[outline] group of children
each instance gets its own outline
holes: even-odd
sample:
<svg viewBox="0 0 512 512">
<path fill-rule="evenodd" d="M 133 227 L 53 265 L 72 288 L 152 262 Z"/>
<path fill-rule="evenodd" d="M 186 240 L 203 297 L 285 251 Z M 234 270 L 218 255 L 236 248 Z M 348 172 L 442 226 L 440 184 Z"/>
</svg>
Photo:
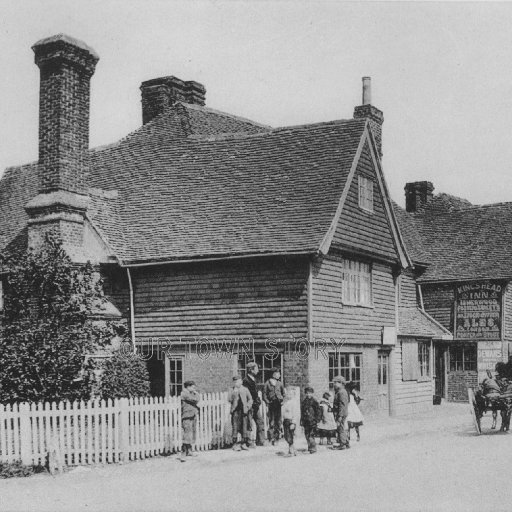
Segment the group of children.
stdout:
<svg viewBox="0 0 512 512">
<path fill-rule="evenodd" d="M 325 392 L 319 403 L 314 396 L 314 389 L 308 386 L 304 390 L 305 396 L 300 405 L 300 417 L 295 409 L 295 404 L 293 391 L 288 393 L 283 408 L 283 420 L 284 436 L 289 446 L 289 455 L 296 455 L 296 450 L 294 444 L 294 436 L 298 422 L 303 428 L 307 443 L 309 453 L 316 453 L 316 437 L 320 437 L 320 445 L 325 438 L 328 445 L 333 446 L 332 437 L 337 438 L 339 445 L 336 449 L 349 449 L 350 431 L 353 427 L 357 435 L 357 441 L 361 440 L 359 427 L 363 425 L 363 417 L 358 405 L 361 399 L 355 385 L 349 383 L 345 386 L 344 380 L 339 377 L 335 383 L 335 393 L 334 398 L 330 392 Z"/>
<path fill-rule="evenodd" d="M 358 406 L 361 400 L 355 385 L 351 383 L 346 384 L 343 378 L 338 376 L 334 380 L 334 397 L 326 391 L 319 402 L 314 396 L 314 389 L 308 386 L 304 390 L 304 397 L 298 408 L 294 388 L 290 388 L 285 392 L 276 371 L 272 382 L 267 382 L 263 395 L 269 411 L 269 430 L 273 443 L 279 439 L 282 419 L 284 437 L 289 447 L 289 455 L 297 455 L 294 442 L 297 426 L 302 426 L 307 441 L 309 453 L 316 453 L 316 436 L 320 437 L 320 445 L 325 438 L 332 449 L 349 449 L 350 429 L 355 429 L 358 442 L 360 438 L 359 428 L 363 423 L 363 417 Z M 254 400 L 248 388 L 243 385 L 241 376 L 237 375 L 233 377 L 233 387 L 229 390 L 228 399 L 230 405 L 233 446 L 234 451 L 249 450 L 252 425 Z M 183 445 L 181 460 L 188 456 L 193 456 L 192 447 L 195 441 L 196 422 L 199 409 L 199 395 L 193 381 L 186 381 L 181 395 L 182 411 Z M 332 437 L 338 438 L 339 446 L 333 448 Z"/>
<path fill-rule="evenodd" d="M 358 406 L 361 399 L 355 385 L 351 383 L 345 384 L 343 377 L 335 377 L 334 382 L 334 397 L 326 391 L 319 403 L 314 396 L 314 389 L 308 386 L 304 390 L 304 397 L 298 409 L 294 387 L 285 392 L 276 372 L 272 381 L 266 383 L 263 395 L 269 411 L 269 432 L 273 442 L 279 439 L 282 417 L 284 437 L 288 445 L 288 455 L 298 455 L 295 446 L 295 435 L 298 425 L 302 426 L 307 441 L 309 453 L 316 453 L 316 436 L 320 437 L 320 445 L 325 438 L 332 449 L 342 449 L 349 448 L 350 430 L 355 429 L 358 442 L 360 438 L 359 428 L 363 423 L 363 416 Z M 231 422 L 233 441 L 233 449 L 237 451 L 249 449 L 252 426 L 252 413 L 254 401 L 249 389 L 242 385 L 242 377 L 236 374 L 233 378 L 233 386 L 228 393 L 228 400 L 231 406 Z M 199 410 L 199 394 L 196 389 L 194 381 L 186 381 L 181 396 L 181 414 L 183 433 L 183 448 L 181 456 L 182 462 L 187 457 L 196 455 L 191 450 L 195 441 L 196 423 Z M 332 441 L 333 437 L 338 439 L 339 446 L 334 448 Z"/>
</svg>

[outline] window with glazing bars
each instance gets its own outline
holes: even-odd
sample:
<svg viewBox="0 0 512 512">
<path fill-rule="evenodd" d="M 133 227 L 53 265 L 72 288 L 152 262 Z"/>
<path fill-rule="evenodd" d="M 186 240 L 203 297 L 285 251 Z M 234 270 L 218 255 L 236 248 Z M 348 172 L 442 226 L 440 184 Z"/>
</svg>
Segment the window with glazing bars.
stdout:
<svg viewBox="0 0 512 512">
<path fill-rule="evenodd" d="M 361 379 L 361 369 L 362 355 L 359 353 L 329 353 L 329 385 L 333 387 L 333 379 L 337 376 L 342 376 L 348 382 L 350 381 L 356 384 L 358 389 L 360 389 Z"/>
<path fill-rule="evenodd" d="M 177 396 L 181 394 L 183 387 L 183 357 L 169 357 L 169 382 L 170 388 L 169 390 L 170 396 Z"/>
<path fill-rule="evenodd" d="M 373 181 L 365 176 L 359 175 L 358 177 L 359 199 L 359 207 L 367 211 L 372 212 L 374 211 L 373 194 Z"/>
<path fill-rule="evenodd" d="M 372 306 L 372 283 L 371 264 L 355 260 L 348 259 L 344 259 L 342 265 L 342 303 L 350 305 L 355 305 Z"/>
</svg>

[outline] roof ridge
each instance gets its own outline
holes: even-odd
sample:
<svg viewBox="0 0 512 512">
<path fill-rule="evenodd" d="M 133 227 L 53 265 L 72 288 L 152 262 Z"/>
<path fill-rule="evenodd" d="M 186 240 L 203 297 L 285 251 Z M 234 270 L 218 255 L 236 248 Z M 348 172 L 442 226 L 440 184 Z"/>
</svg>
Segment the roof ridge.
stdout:
<svg viewBox="0 0 512 512">
<path fill-rule="evenodd" d="M 335 120 L 326 122 L 322 122 L 310 124 L 296 125 L 281 127 L 271 128 L 267 131 L 259 132 L 255 133 L 237 132 L 224 133 L 213 135 L 194 134 L 187 137 L 187 139 L 201 140 L 211 142 L 219 140 L 245 139 L 250 138 L 263 137 L 275 134 L 302 130 L 307 131 L 323 127 L 334 126 L 339 126 L 350 123 L 365 123 L 365 120 L 355 119 L 348 119 L 346 120 Z"/>
<path fill-rule="evenodd" d="M 466 207 L 462 208 L 456 208 L 452 210 L 446 210 L 442 211 L 433 209 L 425 211 L 415 212 L 406 212 L 404 208 L 405 213 L 412 215 L 411 218 L 419 218 L 417 219 L 427 218 L 433 216 L 440 216 L 456 214 L 462 214 L 468 211 L 473 211 L 501 207 L 505 206 L 512 207 L 512 201 L 507 202 L 491 203 L 487 204 L 477 205 L 472 204 Z"/>
<path fill-rule="evenodd" d="M 254 126 L 268 129 L 272 129 L 271 125 L 266 125 L 241 116 L 239 116 L 222 111 L 199 105 L 177 101 L 175 105 L 179 104 L 183 106 L 188 109 L 189 108 L 193 110 L 201 111 L 205 111 L 211 113 L 240 121 L 246 123 L 248 123 Z"/>
</svg>

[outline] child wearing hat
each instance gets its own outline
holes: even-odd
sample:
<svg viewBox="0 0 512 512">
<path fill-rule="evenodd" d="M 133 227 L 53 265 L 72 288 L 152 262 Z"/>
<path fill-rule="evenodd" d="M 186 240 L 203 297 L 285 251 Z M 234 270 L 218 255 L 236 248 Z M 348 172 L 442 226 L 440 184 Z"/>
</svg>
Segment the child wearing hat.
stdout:
<svg viewBox="0 0 512 512">
<path fill-rule="evenodd" d="M 183 439 L 182 456 L 181 460 L 184 461 L 184 456 L 197 456 L 192 453 L 192 446 L 195 442 L 197 417 L 199 409 L 198 404 L 200 400 L 199 393 L 196 391 L 195 382 L 191 380 L 184 383 L 184 388 L 180 396 L 181 400 L 182 425 Z"/>
<path fill-rule="evenodd" d="M 267 405 L 268 409 L 269 428 L 268 433 L 269 439 L 272 443 L 274 445 L 279 439 L 281 431 L 281 407 L 284 399 L 285 393 L 284 387 L 280 380 L 280 371 L 277 367 L 272 370 L 272 377 L 268 379 L 264 386 L 262 396 L 264 401 Z"/>
<path fill-rule="evenodd" d="M 294 444 L 295 433 L 297 424 L 300 422 L 300 414 L 294 398 L 295 398 L 295 388 L 289 388 L 286 393 L 282 409 L 284 437 L 289 446 L 288 454 L 291 456 L 296 456 L 297 454 Z"/>
<path fill-rule="evenodd" d="M 318 422 L 320 419 L 321 412 L 320 407 L 317 401 L 314 397 L 314 389 L 311 387 L 304 388 L 305 396 L 301 404 L 301 424 L 304 429 L 304 433 L 307 441 L 309 454 L 312 454 L 316 452 L 316 448 L 315 433 Z"/>
<path fill-rule="evenodd" d="M 249 450 L 248 446 L 250 442 L 251 420 L 249 413 L 253 405 L 253 400 L 250 392 L 246 387 L 242 385 L 242 377 L 236 374 L 233 378 L 233 386 L 228 395 L 228 400 L 231 405 L 231 415 L 233 446 L 233 450 L 237 451 L 244 450 Z M 240 441 L 237 439 L 240 433 Z"/>
<path fill-rule="evenodd" d="M 348 413 L 349 396 L 345 387 L 345 379 L 341 376 L 336 376 L 333 380 L 335 391 L 335 395 L 333 403 L 333 412 L 337 428 L 337 434 L 339 446 L 331 449 L 343 450 L 349 448 L 350 448 L 348 434 L 348 429 L 346 425 L 346 421 Z"/>
</svg>

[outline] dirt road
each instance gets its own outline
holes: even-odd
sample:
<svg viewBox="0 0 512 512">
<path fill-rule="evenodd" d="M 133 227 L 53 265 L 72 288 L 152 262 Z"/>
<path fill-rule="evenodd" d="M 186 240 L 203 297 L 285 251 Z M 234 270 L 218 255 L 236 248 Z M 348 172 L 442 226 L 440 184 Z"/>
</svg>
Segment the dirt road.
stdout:
<svg viewBox="0 0 512 512">
<path fill-rule="evenodd" d="M 477 436 L 473 430 L 467 406 L 449 404 L 435 408 L 434 414 L 413 418 L 367 421 L 362 431 L 362 442 L 352 444 L 350 451 L 334 452 L 321 447 L 315 456 L 304 452 L 293 458 L 286 458 L 275 454 L 285 446 L 260 448 L 247 453 L 236 453 L 229 450 L 203 453 L 193 460 L 181 464 L 175 456 L 115 466 L 76 469 L 56 478 L 41 474 L 31 478 L 0 481 L 0 508 L 1 512 L 14 511 L 171 511 L 343 511 L 361 510 L 424 511 L 436 510 L 457 511 L 509 511 L 512 497 L 510 456 L 512 452 L 512 436 L 489 430 L 490 420 L 484 422 L 485 435 Z"/>
</svg>

